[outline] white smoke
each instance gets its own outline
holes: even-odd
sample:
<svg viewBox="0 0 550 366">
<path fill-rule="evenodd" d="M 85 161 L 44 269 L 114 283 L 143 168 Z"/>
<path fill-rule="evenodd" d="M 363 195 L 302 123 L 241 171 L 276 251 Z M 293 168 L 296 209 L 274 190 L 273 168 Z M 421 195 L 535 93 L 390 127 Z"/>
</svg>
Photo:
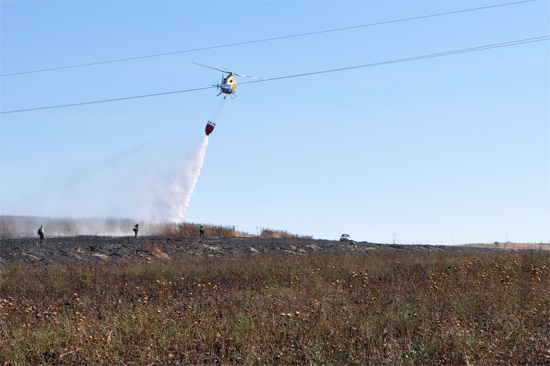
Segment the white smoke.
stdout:
<svg viewBox="0 0 550 366">
<path fill-rule="evenodd" d="M 24 197 L 15 198 L 16 206 L 22 208 L 11 214 L 49 217 L 70 218 L 125 218 L 138 221 L 182 223 L 203 164 L 209 137 L 205 136 L 201 143 L 183 145 L 178 141 L 142 147 L 113 156 L 94 166 L 76 167 L 57 172 L 45 180 L 34 194 L 27 193 Z"/>
<path fill-rule="evenodd" d="M 113 213 L 117 213 L 117 217 L 130 217 L 137 220 L 156 222 L 182 222 L 189 204 L 203 164 L 208 144 L 208 137 L 204 136 L 201 144 L 187 149 L 169 144 L 162 148 L 158 147 L 153 151 L 134 153 L 130 155 L 137 159 L 137 165 L 132 169 L 125 163 L 121 168 L 114 164 L 108 178 L 115 186 L 111 185 L 108 196 L 113 200 L 107 211 Z M 121 169 L 126 169 L 127 173 L 121 173 Z M 128 160 L 120 158 L 119 163 Z M 128 208 L 121 211 L 120 206 Z"/>
</svg>

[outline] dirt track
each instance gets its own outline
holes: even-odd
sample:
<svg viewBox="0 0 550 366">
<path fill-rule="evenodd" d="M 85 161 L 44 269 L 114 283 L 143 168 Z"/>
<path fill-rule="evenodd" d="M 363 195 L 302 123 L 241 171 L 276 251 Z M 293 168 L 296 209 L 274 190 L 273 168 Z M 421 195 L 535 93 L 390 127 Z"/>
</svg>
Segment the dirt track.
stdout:
<svg viewBox="0 0 550 366">
<path fill-rule="evenodd" d="M 36 238 L 2 239 L 0 245 L 0 269 L 14 265 L 35 266 L 62 264 L 89 264 L 107 262 L 148 260 L 156 258 L 181 258 L 185 257 L 206 258 L 266 256 L 290 256 L 336 254 L 361 254 L 377 252 L 391 252 L 406 251 L 423 253 L 436 252 L 448 252 L 485 251 L 490 249 L 443 246 L 413 245 L 385 245 L 362 242 L 352 243 L 323 240 L 288 238 L 206 238 L 202 240 L 196 237 L 166 237 L 162 236 L 122 237 L 94 236 L 77 236 L 73 237 L 62 237 L 46 238 L 42 244 Z"/>
</svg>

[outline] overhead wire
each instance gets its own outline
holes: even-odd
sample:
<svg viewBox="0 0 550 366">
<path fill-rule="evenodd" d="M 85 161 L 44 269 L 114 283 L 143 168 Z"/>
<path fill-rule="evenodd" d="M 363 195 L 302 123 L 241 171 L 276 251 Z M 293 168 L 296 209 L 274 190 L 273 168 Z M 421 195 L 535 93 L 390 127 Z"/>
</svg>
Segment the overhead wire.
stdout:
<svg viewBox="0 0 550 366">
<path fill-rule="evenodd" d="M 376 26 L 436 17 L 483 10 L 500 7 L 522 4 L 537 1 L 535 0 L 523 0 L 513 2 L 466 9 L 444 12 L 412 17 L 397 19 L 366 24 L 316 31 L 254 40 L 231 43 L 176 51 L 146 55 L 94 62 L 55 67 L 10 73 L 0 74 L 0 77 L 6 77 L 26 74 L 46 72 L 67 69 L 114 63 L 150 58 L 160 57 L 178 54 L 195 52 L 215 49 L 232 47 L 245 45 L 293 38 L 304 37 L 322 34 Z"/>
<path fill-rule="evenodd" d="M 150 97 L 163 96 L 173 94 L 192 92 L 214 88 L 216 86 L 211 86 L 207 87 L 202 87 L 190 89 L 150 94 L 136 96 L 124 97 L 109 99 L 93 101 L 75 103 L 42 107 L 24 109 L 16 110 L 5 111 L 1 111 L 0 114 L 6 114 L 13 113 L 26 112 L 49 109 L 63 108 L 94 104 L 113 102 L 135 99 L 146 98 Z"/>
<path fill-rule="evenodd" d="M 378 62 L 340 68 L 318 71 L 298 74 L 265 79 L 261 80 L 249 81 L 241 82 L 240 85 L 267 81 L 273 81 L 285 79 L 301 77 L 321 74 L 345 71 L 362 68 L 386 65 L 391 64 L 400 63 L 452 55 L 480 51 L 497 48 L 507 47 L 530 43 L 550 40 L 550 35 L 542 36 L 519 40 L 474 47 L 431 54 Z"/>
<path fill-rule="evenodd" d="M 391 64 L 408 62 L 432 58 L 449 56 L 459 54 L 483 51 L 491 49 L 515 46 L 525 44 L 550 40 L 550 35 L 542 36 L 492 44 L 449 51 L 424 55 L 391 60 L 326 70 L 297 74 L 244 82 L 240 84 L 248 84 L 302 77 L 330 73 L 339 72 L 356 69 L 386 65 Z M 167 92 L 102 100 L 67 104 L 32 108 L 3 111 L 0 114 L 18 113 L 50 109 L 62 108 L 86 105 L 119 101 L 142 98 L 161 96 L 173 94 L 200 91 L 214 88 L 217 86 L 204 87 Z"/>
</svg>

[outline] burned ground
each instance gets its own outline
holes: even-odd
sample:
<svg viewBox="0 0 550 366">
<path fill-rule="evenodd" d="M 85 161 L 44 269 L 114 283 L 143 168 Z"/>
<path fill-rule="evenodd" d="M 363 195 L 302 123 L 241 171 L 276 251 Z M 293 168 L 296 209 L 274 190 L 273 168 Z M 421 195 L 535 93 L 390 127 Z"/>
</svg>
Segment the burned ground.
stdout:
<svg viewBox="0 0 550 366">
<path fill-rule="evenodd" d="M 477 251 L 487 251 L 495 249 L 474 248 L 455 246 L 403 245 L 376 244 L 364 242 L 345 242 L 299 238 L 265 238 L 251 237 L 243 238 L 207 237 L 203 239 L 189 236 L 143 236 L 133 237 L 87 236 L 77 236 L 73 237 L 47 237 L 42 244 L 35 238 L 2 239 L 0 246 L 0 269 L 13 265 L 31 266 L 104 263 L 109 262 L 150 260 L 156 258 L 174 259 L 179 258 L 226 258 L 268 256 L 283 256 L 364 254 L 378 252 L 394 252 L 409 251 L 413 253 L 425 253 L 446 252 L 453 253 Z"/>
</svg>

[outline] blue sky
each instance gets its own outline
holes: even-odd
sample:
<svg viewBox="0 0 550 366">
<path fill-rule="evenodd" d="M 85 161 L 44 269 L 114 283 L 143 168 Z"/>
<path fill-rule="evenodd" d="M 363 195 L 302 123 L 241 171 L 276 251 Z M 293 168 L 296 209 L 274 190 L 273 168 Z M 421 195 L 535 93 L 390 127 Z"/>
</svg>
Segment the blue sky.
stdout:
<svg viewBox="0 0 550 366">
<path fill-rule="evenodd" d="M 209 141 L 202 169 L 186 212 L 185 221 L 234 226 L 251 234 L 267 228 L 332 240 L 347 232 L 356 240 L 387 243 L 453 244 L 501 241 L 550 242 L 550 118 L 549 41 L 545 41 L 470 53 L 251 84 L 240 77 L 236 99 L 226 101 Z M 155 97 L 1 115 L 0 213 L 11 215 L 140 218 L 146 196 L 165 194 L 160 178 L 188 160 L 203 140 L 205 125 L 220 101 L 215 89 Z M 1 1 L 1 74 L 6 74 L 208 47 L 389 21 L 507 3 L 503 1 L 123 1 L 65 2 Z M 266 79 L 400 59 L 549 35 L 550 2 L 534 1 L 514 5 L 293 38 L 84 67 L 1 77 L 1 111 L 6 111 L 119 98 L 207 87 L 220 81 L 221 73 L 192 64 L 200 63 Z"/>
</svg>

